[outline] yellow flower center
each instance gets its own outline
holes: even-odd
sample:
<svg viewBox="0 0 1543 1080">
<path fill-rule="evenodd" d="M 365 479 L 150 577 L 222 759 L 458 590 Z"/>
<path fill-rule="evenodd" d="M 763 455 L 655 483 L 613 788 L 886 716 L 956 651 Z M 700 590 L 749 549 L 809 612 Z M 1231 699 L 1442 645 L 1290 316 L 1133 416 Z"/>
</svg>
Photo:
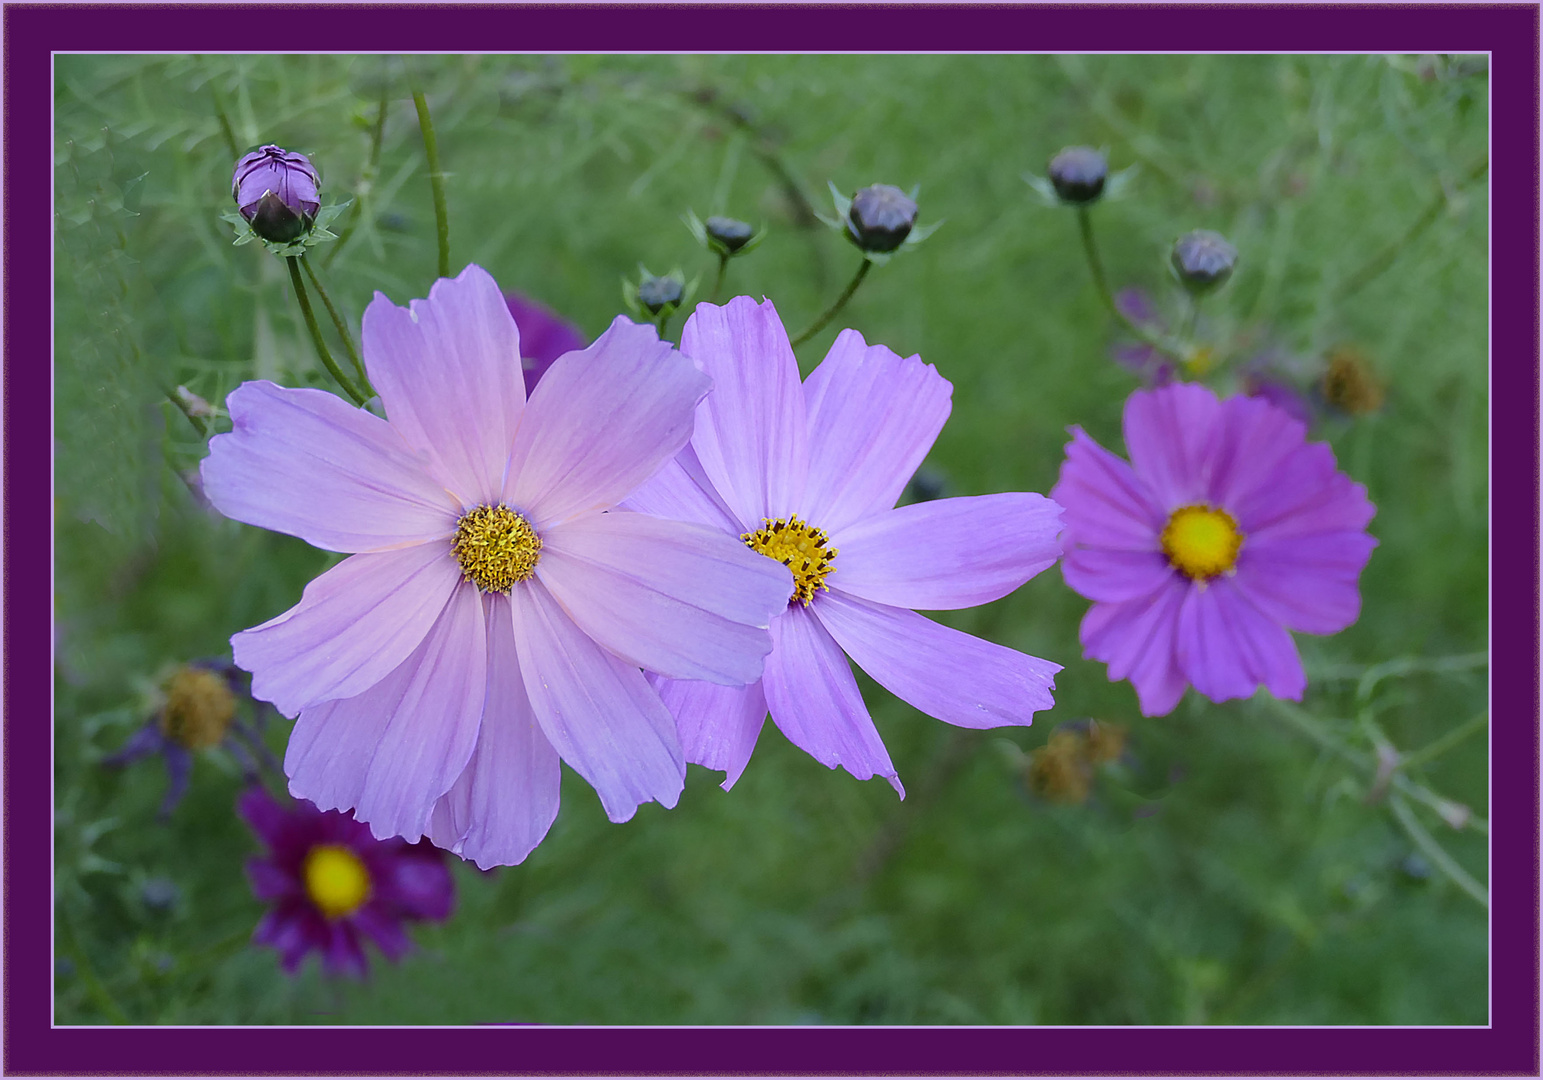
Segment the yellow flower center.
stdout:
<svg viewBox="0 0 1543 1080">
<path fill-rule="evenodd" d="M 1196 581 L 1203 581 L 1233 571 L 1244 538 L 1232 516 L 1223 510 L 1201 505 L 1181 507 L 1173 512 L 1160 537 L 1161 549 L 1174 567 Z"/>
<path fill-rule="evenodd" d="M 540 558 L 542 541 L 525 519 L 509 508 L 501 506 L 479 506 L 459 518 L 452 550 L 464 573 L 465 580 L 474 582 L 484 592 L 507 593 L 515 584 L 531 577 Z"/>
<path fill-rule="evenodd" d="M 164 735 L 190 750 L 201 750 L 216 745 L 223 739 L 236 710 L 236 700 L 224 678 L 214 672 L 198 668 L 182 667 L 165 684 L 166 702 L 161 712 L 159 727 Z"/>
<path fill-rule="evenodd" d="M 825 533 L 793 515 L 788 519 L 763 519 L 765 527 L 759 530 L 742 534 L 741 538 L 751 549 L 780 562 L 792 571 L 795 585 L 789 604 L 798 601 L 808 607 L 816 590 L 828 588 L 822 583 L 827 574 L 833 572 L 833 562 L 839 550 L 829 546 L 829 539 Z"/>
<path fill-rule="evenodd" d="M 346 847 L 334 845 L 317 845 L 308 852 L 304 866 L 304 877 L 307 894 L 318 909 L 330 920 L 353 914 L 368 898 L 371 884 L 368 871 L 358 856 Z"/>
</svg>

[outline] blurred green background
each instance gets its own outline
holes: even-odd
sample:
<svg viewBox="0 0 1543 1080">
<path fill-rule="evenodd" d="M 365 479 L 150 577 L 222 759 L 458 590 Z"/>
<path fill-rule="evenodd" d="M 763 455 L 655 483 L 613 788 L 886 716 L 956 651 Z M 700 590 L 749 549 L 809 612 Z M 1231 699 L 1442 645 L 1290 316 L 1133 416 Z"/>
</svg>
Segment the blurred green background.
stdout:
<svg viewBox="0 0 1543 1080">
<path fill-rule="evenodd" d="M 1487 352 L 1487 75 L 1483 61 L 1452 57 L 783 57 L 96 57 L 56 58 L 56 1021 L 137 1023 L 1480 1024 L 1487 1022 L 1486 826 Z M 229 635 L 285 611 L 330 558 L 299 541 L 219 519 L 189 489 L 207 439 L 169 399 L 179 385 L 217 406 L 246 378 L 325 386 L 280 262 L 257 245 L 231 246 L 231 153 L 272 141 L 313 156 L 328 200 L 358 200 L 348 241 L 314 249 L 327 287 L 353 325 L 376 288 L 400 303 L 426 294 L 437 264 L 428 174 L 410 86 L 426 88 L 447 178 L 452 267 L 474 261 L 597 334 L 621 308 L 621 279 L 678 267 L 710 289 L 715 263 L 680 222 L 687 209 L 765 225 L 765 244 L 730 267 L 726 294 L 770 295 L 794 332 L 823 310 L 857 268 L 857 251 L 810 213 L 831 213 L 827 186 L 920 185 L 921 223 L 947 220 L 924 244 L 875 269 L 840 319 L 798 351 L 806 374 L 842 326 L 933 363 L 954 384 L 953 415 L 925 466 L 950 495 L 1052 488 L 1070 423 L 1120 452 L 1119 412 L 1138 379 L 1107 357 L 1120 330 L 1093 290 L 1071 211 L 1043 205 L 1021 177 L 1072 142 L 1107 146 L 1113 169 L 1139 166 L 1122 196 L 1093 210 L 1110 282 L 1147 289 L 1175 317 L 1165 252 L 1182 230 L 1214 227 L 1238 245 L 1241 268 L 1198 325 L 1218 364 L 1204 375 L 1224 390 L 1251 356 L 1272 347 L 1309 387 L 1335 352 L 1353 354 L 1383 396 L 1375 412 L 1323 411 L 1314 429 L 1379 506 L 1360 622 L 1335 638 L 1298 638 L 1312 683 L 1301 707 L 1257 698 L 1216 707 L 1191 693 L 1170 717 L 1140 718 L 1133 690 L 1080 656 L 1076 627 L 1087 606 L 1052 569 L 1002 601 L 941 620 L 1062 664 L 1055 709 L 1027 728 L 955 731 L 859 680 L 910 796 L 824 769 L 767 726 L 752 764 L 732 793 L 695 765 L 677 810 L 646 804 L 630 824 L 610 825 L 590 788 L 565 769 L 563 810 L 549 837 L 524 865 L 484 874 L 457 860 L 458 913 L 414 930 L 416 953 L 359 984 L 324 981 L 312 960 L 295 980 L 247 940 L 262 912 L 241 869 L 258 844 L 232 810 L 241 774 L 224 750 L 199 755 L 189 795 L 165 825 L 154 819 L 167 779 L 154 759 L 118 772 L 100 766 L 149 716 L 158 683 L 177 662 L 228 653 Z M 1125 728 L 1125 753 L 1113 763 L 1073 762 L 1087 789 L 1043 784 L 1054 728 L 1090 717 Z M 372 128 L 386 104 L 378 164 L 371 168 Z M 267 732 L 281 755 L 288 723 Z"/>
</svg>

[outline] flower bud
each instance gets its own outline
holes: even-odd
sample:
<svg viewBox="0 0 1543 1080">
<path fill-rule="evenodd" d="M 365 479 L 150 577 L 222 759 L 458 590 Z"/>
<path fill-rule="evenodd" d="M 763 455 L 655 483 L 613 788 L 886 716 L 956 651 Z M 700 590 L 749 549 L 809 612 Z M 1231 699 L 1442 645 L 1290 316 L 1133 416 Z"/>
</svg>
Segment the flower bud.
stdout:
<svg viewBox="0 0 1543 1080">
<path fill-rule="evenodd" d="M 319 175 L 305 154 L 287 151 L 277 145 L 268 145 L 243 157 L 237 164 L 233 173 L 232 194 L 242 216 L 260 238 L 277 243 L 286 243 L 296 240 L 310 229 L 320 208 L 318 188 Z"/>
<path fill-rule="evenodd" d="M 672 275 L 663 277 L 649 276 L 644 278 L 637 287 L 637 301 L 652 314 L 657 315 L 667 307 L 672 310 L 681 303 L 684 293 L 684 281 Z"/>
<path fill-rule="evenodd" d="M 722 248 L 725 253 L 731 255 L 743 248 L 753 235 L 754 231 L 752 226 L 745 222 L 722 216 L 710 216 L 705 223 L 705 233 L 712 244 Z"/>
<path fill-rule="evenodd" d="M 1108 170 L 1106 158 L 1099 150 L 1084 146 L 1075 146 L 1064 149 L 1049 162 L 1048 175 L 1057 195 L 1063 202 L 1070 204 L 1087 204 L 1096 201 L 1103 193 Z"/>
<path fill-rule="evenodd" d="M 1237 261 L 1237 250 L 1219 233 L 1204 229 L 1188 232 L 1175 242 L 1171 255 L 1171 264 L 1179 279 L 1192 294 L 1203 295 L 1224 283 L 1232 274 Z"/>
<path fill-rule="evenodd" d="M 855 192 L 846 216 L 847 235 L 863 252 L 880 253 L 892 252 L 902 245 L 914 226 L 918 210 L 917 203 L 896 186 L 876 184 Z"/>
</svg>

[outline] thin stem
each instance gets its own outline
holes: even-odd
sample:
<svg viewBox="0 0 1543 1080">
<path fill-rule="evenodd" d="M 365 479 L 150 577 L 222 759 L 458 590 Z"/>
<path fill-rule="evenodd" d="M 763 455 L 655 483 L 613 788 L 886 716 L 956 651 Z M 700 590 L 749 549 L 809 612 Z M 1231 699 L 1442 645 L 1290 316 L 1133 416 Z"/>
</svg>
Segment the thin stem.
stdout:
<svg viewBox="0 0 1543 1080">
<path fill-rule="evenodd" d="M 726 274 L 726 270 L 729 260 L 729 255 L 725 253 L 720 253 L 718 268 L 710 298 L 710 303 L 717 303 Z"/>
<path fill-rule="evenodd" d="M 1097 292 L 1110 312 L 1130 331 L 1147 344 L 1174 359 L 1183 361 L 1185 351 L 1176 343 L 1170 341 L 1135 322 L 1120 309 L 1108 285 L 1093 233 L 1090 210 L 1087 205 L 1079 205 L 1077 209 L 1079 228 L 1083 249 Z"/>
<path fill-rule="evenodd" d="M 297 259 L 286 258 L 293 287 L 313 343 L 319 358 L 333 378 L 357 405 L 363 406 L 367 399 L 348 381 L 333 359 L 322 337 L 307 294 Z"/>
<path fill-rule="evenodd" d="M 169 401 L 174 404 L 196 430 L 200 436 L 207 436 L 207 426 L 202 418 L 193 413 L 185 401 L 172 389 L 162 384 L 163 392 Z"/>
<path fill-rule="evenodd" d="M 1411 768 L 1426 764 L 1442 755 L 1474 734 L 1483 730 L 1489 722 L 1489 716 L 1487 711 L 1477 715 L 1418 750 L 1401 757 L 1400 768 Z"/>
<path fill-rule="evenodd" d="M 1184 324 L 1181 333 L 1181 337 L 1184 341 L 1193 342 L 1195 338 L 1195 332 L 1197 327 L 1200 307 L 1200 296 L 1191 294 L 1188 299 L 1188 307 Z"/>
<path fill-rule="evenodd" d="M 447 211 L 444 188 L 444 174 L 441 167 L 434 128 L 425 97 L 421 89 L 414 88 L 412 95 L 419 119 L 424 141 L 435 210 L 438 248 L 438 275 L 442 278 L 450 277 L 449 235 Z"/>
<path fill-rule="evenodd" d="M 222 133 L 233 160 L 238 160 L 241 156 L 240 150 L 224 108 L 222 97 L 216 84 L 211 80 L 210 86 L 213 95 L 215 112 L 221 128 Z"/>
<path fill-rule="evenodd" d="M 1347 278 L 1339 293 L 1341 299 L 1347 298 L 1359 291 L 1391 266 L 1401 251 L 1415 240 L 1438 219 L 1441 212 L 1452 199 L 1446 188 L 1442 187 L 1438 194 L 1404 234 L 1364 264 Z M 1487 156 L 1472 167 L 1460 180 L 1457 186 L 1459 190 L 1463 187 L 1480 179 L 1487 173 L 1489 163 Z"/>
<path fill-rule="evenodd" d="M 1369 700 L 1377 685 L 1385 678 L 1417 674 L 1431 674 L 1466 670 L 1487 666 L 1489 659 L 1487 651 L 1436 658 L 1403 657 L 1377 664 L 1367 669 L 1358 681 L 1355 700 L 1363 703 Z"/>
<path fill-rule="evenodd" d="M 351 236 L 363 213 L 364 202 L 371 192 L 378 168 L 383 136 L 383 131 L 389 104 L 388 83 L 383 80 L 377 118 L 371 134 L 371 148 L 369 160 L 357 186 L 355 203 L 350 210 L 348 222 L 341 231 L 336 243 L 331 245 L 323 261 L 325 267 L 329 267 L 339 251 Z"/>
<path fill-rule="evenodd" d="M 872 264 L 870 259 L 863 258 L 856 273 L 846 288 L 833 304 L 808 328 L 791 342 L 792 347 L 796 347 L 809 339 L 821 330 L 848 302 L 866 276 Z"/>
<path fill-rule="evenodd" d="M 1419 822 L 1406 802 L 1395 794 L 1390 800 L 1390 807 L 1395 817 L 1419 849 L 1462 890 L 1487 910 L 1489 906 L 1488 890 L 1476 881 L 1430 834 Z"/>
<path fill-rule="evenodd" d="M 658 316 L 657 324 L 658 332 L 661 341 L 666 340 L 667 326 L 674 311 L 667 309 L 662 311 Z"/>
<path fill-rule="evenodd" d="M 367 392 L 371 390 L 369 380 L 359 354 L 352 340 L 350 332 L 345 320 L 341 317 L 321 283 L 308 257 L 302 254 L 298 259 L 323 303 L 359 377 L 359 383 Z"/>
</svg>

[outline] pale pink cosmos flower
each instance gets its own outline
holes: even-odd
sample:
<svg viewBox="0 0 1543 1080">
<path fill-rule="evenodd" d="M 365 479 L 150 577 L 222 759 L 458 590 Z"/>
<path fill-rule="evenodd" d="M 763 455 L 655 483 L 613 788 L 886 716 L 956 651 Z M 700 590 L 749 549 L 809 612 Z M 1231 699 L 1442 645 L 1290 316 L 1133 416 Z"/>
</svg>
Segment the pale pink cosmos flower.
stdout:
<svg viewBox="0 0 1543 1080">
<path fill-rule="evenodd" d="M 1260 397 L 1236 396 L 1221 400 L 1204 385 L 1178 383 L 1130 395 L 1122 418 L 1129 463 L 1108 452 L 1075 426 L 1053 497 L 1066 508 L 1064 576 L 1069 587 L 1095 602 L 1080 625 L 1085 656 L 1107 663 L 1109 680 L 1130 679 L 1146 716 L 1170 713 L 1190 684 L 1213 702 L 1251 696 L 1261 684 L 1277 697 L 1300 701 L 1307 681 L 1291 631 L 1332 634 L 1354 623 L 1360 611 L 1359 577 L 1377 543 L 1365 530 L 1375 512 L 1364 487 L 1338 471 L 1329 445 L 1307 442 L 1305 423 Z"/>
<path fill-rule="evenodd" d="M 676 804 L 686 767 L 673 719 L 640 668 L 736 686 L 758 679 L 770 644 L 766 627 L 790 589 L 790 574 L 711 529 L 612 509 L 683 446 L 710 380 L 649 328 L 619 317 L 593 345 L 558 358 L 526 403 L 517 328 L 492 277 L 471 265 L 402 309 L 377 292 L 362 321 L 365 362 L 387 420 L 324 392 L 250 381 L 227 399 L 235 430 L 213 439 L 201 472 L 208 499 L 229 518 L 291 534 L 349 557 L 310 583 L 297 607 L 231 639 L 237 664 L 253 673 L 253 695 L 298 718 L 285 759 L 291 793 L 324 809 L 352 810 L 379 838 L 423 836 L 484 866 L 518 863 L 542 840 L 559 809 L 559 757 L 594 786 L 611 820 L 627 821 L 643 801 Z"/>
<path fill-rule="evenodd" d="M 774 644 L 761 680 L 743 688 L 654 676 L 679 723 L 687 761 L 726 771 L 725 789 L 735 784 L 750 758 L 767 714 L 791 741 L 828 767 L 841 767 L 862 780 L 882 775 L 904 796 L 895 768 L 862 699 L 847 657 L 897 696 L 935 718 L 971 729 L 1030 724 L 1032 712 L 1052 707 L 1054 664 L 940 625 L 910 609 L 958 609 L 1001 598 L 1057 560 L 1060 508 L 1040 494 L 1014 493 L 943 499 L 896 508 L 896 502 L 950 414 L 952 386 L 917 356 L 904 358 L 848 329 L 840 334 L 823 362 L 802 385 L 787 335 L 772 303 L 739 296 L 724 307 L 700 304 L 682 332 L 682 349 L 714 379 L 715 390 L 699 404 L 692 444 L 631 497 L 628 506 L 666 517 L 701 522 L 791 567 L 795 589 L 770 627 Z"/>
</svg>

